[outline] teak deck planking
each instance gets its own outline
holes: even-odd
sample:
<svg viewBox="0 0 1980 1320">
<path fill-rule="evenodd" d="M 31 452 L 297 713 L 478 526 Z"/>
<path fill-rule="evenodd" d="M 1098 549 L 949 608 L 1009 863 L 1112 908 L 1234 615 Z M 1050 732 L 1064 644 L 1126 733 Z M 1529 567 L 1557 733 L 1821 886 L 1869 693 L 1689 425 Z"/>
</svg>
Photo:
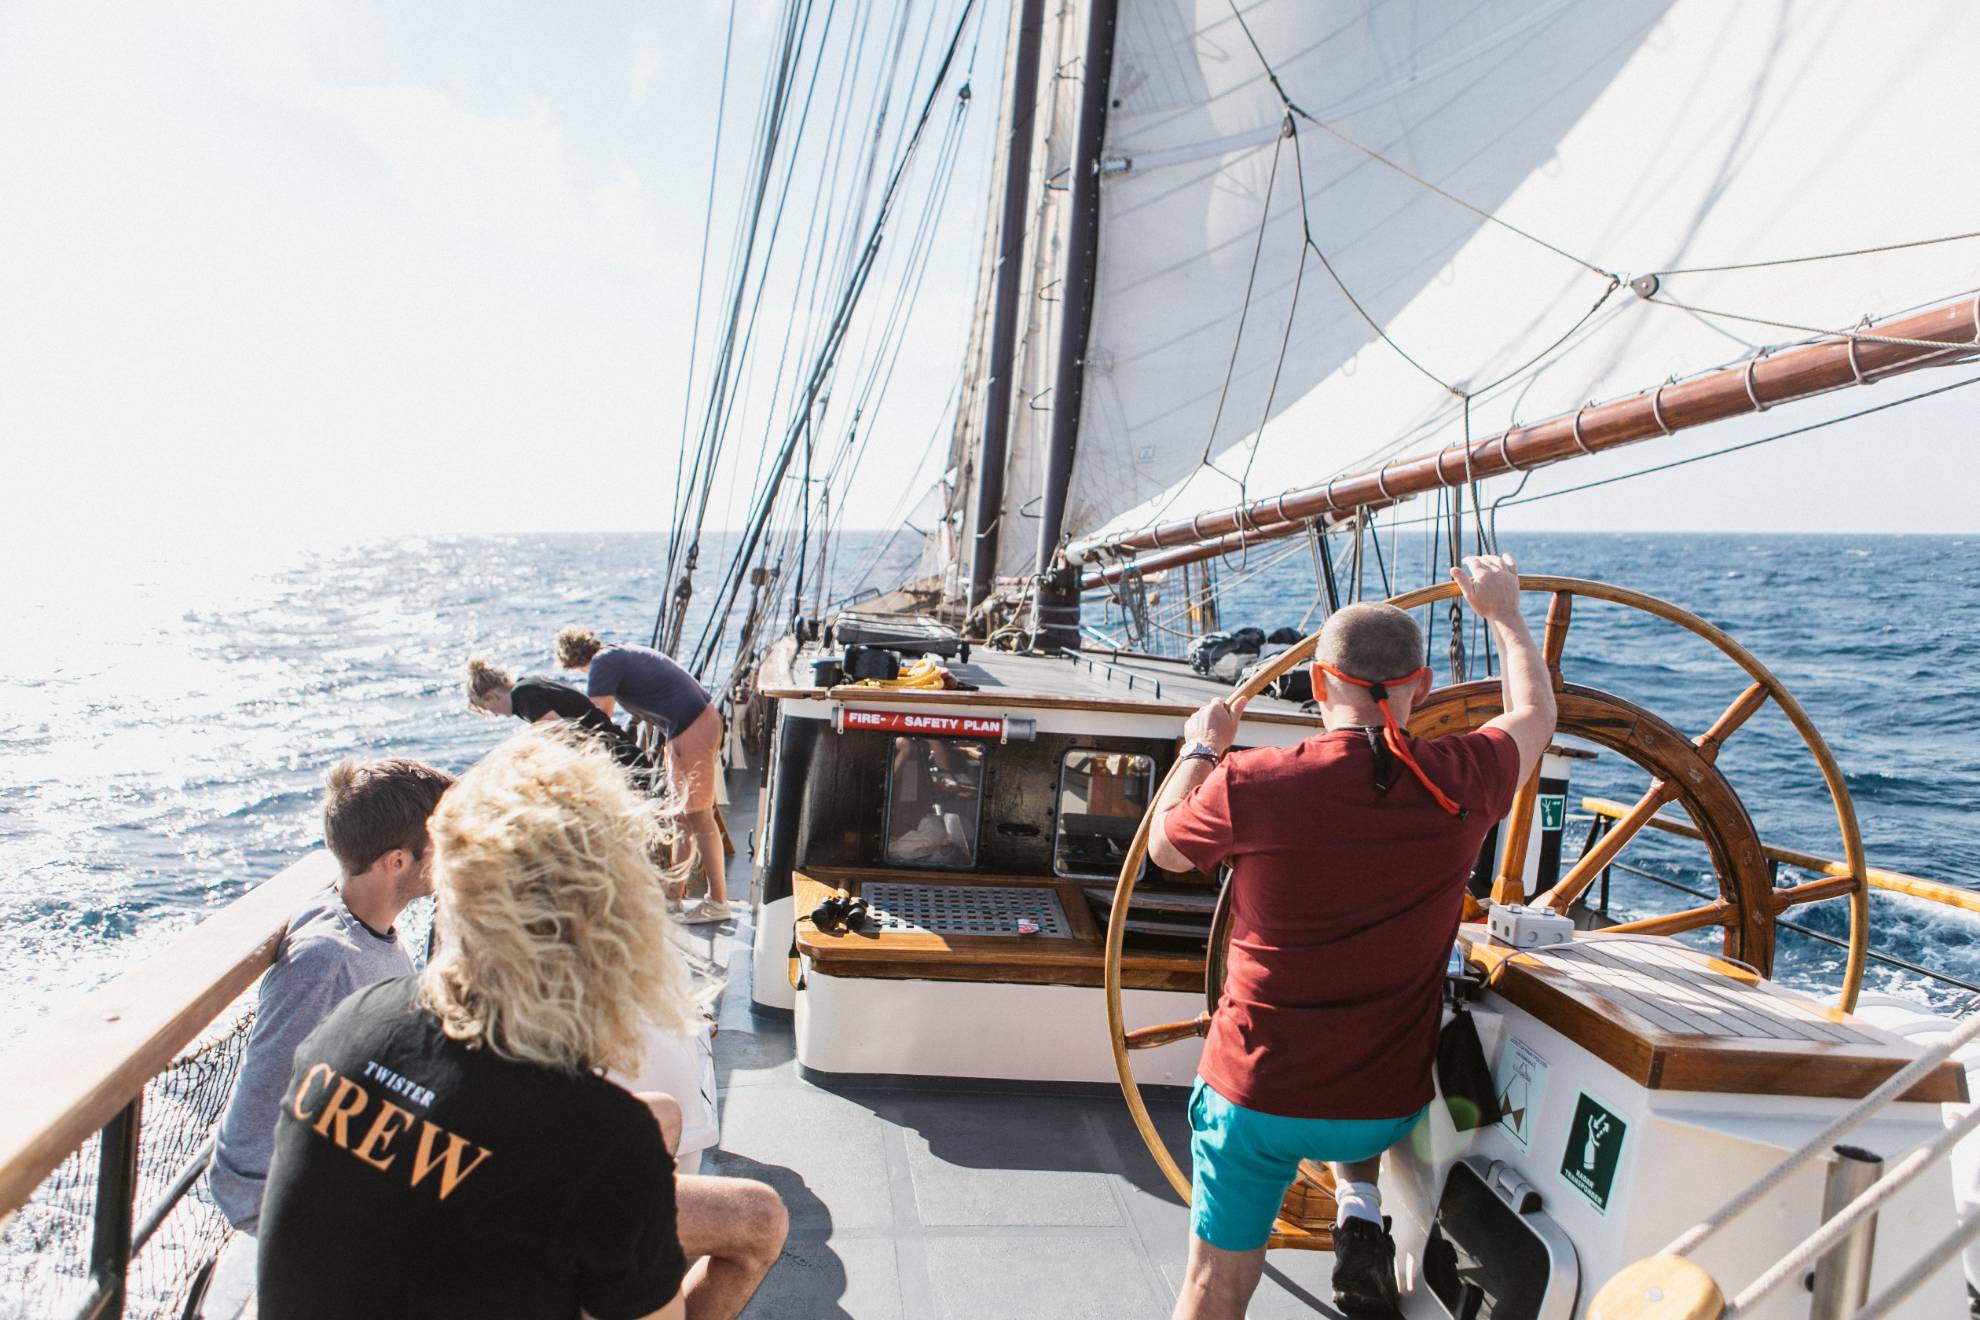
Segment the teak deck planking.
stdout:
<svg viewBox="0 0 1980 1320">
<path fill-rule="evenodd" d="M 1578 939 L 1571 945 L 1521 952 L 1490 944 L 1476 927 L 1465 930 L 1471 955 L 1489 966 L 1491 988 L 1647 1089 L 1859 1100 L 1922 1053 L 1916 1046 L 1863 1020 L 1817 1004 L 1763 980 L 1741 966 L 1665 941 Z M 1967 1100 L 1964 1070 L 1947 1061 L 1902 1097 L 1912 1102 L 1955 1103 Z"/>
</svg>

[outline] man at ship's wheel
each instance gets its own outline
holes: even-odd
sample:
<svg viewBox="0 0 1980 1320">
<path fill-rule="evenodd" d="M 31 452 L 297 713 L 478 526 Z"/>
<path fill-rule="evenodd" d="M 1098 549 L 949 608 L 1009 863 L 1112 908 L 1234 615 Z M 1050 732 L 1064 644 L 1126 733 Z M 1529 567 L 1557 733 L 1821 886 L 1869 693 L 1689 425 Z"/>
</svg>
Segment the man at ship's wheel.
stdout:
<svg viewBox="0 0 1980 1320">
<path fill-rule="evenodd" d="M 1519 612 L 1519 583 L 1511 557 L 1476 556 L 1452 571 L 1470 605 L 1488 623 L 1501 651 L 1506 712 L 1473 733 L 1420 742 L 1403 732 L 1410 710 L 1433 686 L 1421 633 L 1409 615 L 1386 605 L 1350 605 L 1327 620 L 1312 672 L 1326 728 L 1295 746 L 1229 752 L 1242 710 L 1219 700 L 1194 713 L 1185 727 L 1184 761 L 1154 809 L 1149 856 L 1170 870 L 1231 868 L 1232 918 L 1225 987 L 1211 1023 L 1191 1100 L 1193 1241 L 1177 1317 L 1241 1317 L 1260 1276 L 1275 1217 L 1303 1159 L 1329 1162 L 1336 1181 L 1334 1301 L 1350 1314 L 1393 1314 L 1398 1304 L 1394 1257 L 1377 1183 L 1382 1153 L 1411 1130 L 1430 1101 L 1443 978 L 1471 871 L 1487 830 L 1503 816 L 1553 736 L 1556 710 L 1545 662 Z"/>
</svg>

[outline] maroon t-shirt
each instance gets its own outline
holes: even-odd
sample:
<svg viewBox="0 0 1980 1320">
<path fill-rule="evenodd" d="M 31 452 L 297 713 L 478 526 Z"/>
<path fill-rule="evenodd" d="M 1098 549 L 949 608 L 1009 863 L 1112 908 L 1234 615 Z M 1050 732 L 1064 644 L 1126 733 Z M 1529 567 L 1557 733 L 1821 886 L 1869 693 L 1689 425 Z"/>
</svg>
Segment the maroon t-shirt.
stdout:
<svg viewBox="0 0 1980 1320">
<path fill-rule="evenodd" d="M 1513 738 L 1496 728 L 1408 744 L 1431 781 L 1470 812 L 1462 821 L 1444 811 L 1399 762 L 1387 794 L 1376 791 L 1374 752 L 1359 728 L 1316 734 L 1294 746 L 1232 753 L 1166 819 L 1167 839 L 1204 873 L 1232 862 L 1232 929 L 1225 982 L 1198 1072 L 1222 1096 L 1247 1108 L 1289 1117 L 1374 1119 L 1406 1116 L 1428 1103 L 1441 1005 L 1442 980 L 1462 910 L 1462 895 L 1486 833 L 1507 812 L 1517 787 L 1519 758 Z"/>
</svg>

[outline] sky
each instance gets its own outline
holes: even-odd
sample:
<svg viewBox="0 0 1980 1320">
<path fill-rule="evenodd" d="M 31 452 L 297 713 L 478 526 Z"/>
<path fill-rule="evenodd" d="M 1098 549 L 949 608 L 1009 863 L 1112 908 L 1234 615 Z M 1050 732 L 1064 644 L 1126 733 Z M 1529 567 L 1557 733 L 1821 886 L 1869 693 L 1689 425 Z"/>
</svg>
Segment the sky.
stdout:
<svg viewBox="0 0 1980 1320">
<path fill-rule="evenodd" d="M 18 563 L 190 544 L 248 554 L 278 543 L 411 533 L 653 529 L 665 525 L 679 441 L 727 5 L 680 0 L 576 6 L 304 0 L 140 6 L 19 0 L 0 10 L 0 431 L 13 491 L 0 545 Z M 1864 423 L 1635 482 L 1507 509 L 1503 525 L 1573 529 L 1974 531 L 1976 388 Z M 965 342 L 976 271 L 1002 52 L 1002 5 L 986 3 L 975 99 L 938 245 L 889 396 L 880 458 L 855 483 L 843 521 L 868 528 L 895 521 L 946 406 Z M 718 290 L 776 4 L 741 3 L 723 179 L 718 180 L 712 290 Z M 1531 494 L 1782 428 L 1780 414 L 1540 475 Z M 780 426 L 759 397 L 738 423 L 739 452 L 709 523 L 734 526 L 766 437 Z M 1931 373 L 1877 387 L 1875 401 L 1938 382 Z"/>
</svg>

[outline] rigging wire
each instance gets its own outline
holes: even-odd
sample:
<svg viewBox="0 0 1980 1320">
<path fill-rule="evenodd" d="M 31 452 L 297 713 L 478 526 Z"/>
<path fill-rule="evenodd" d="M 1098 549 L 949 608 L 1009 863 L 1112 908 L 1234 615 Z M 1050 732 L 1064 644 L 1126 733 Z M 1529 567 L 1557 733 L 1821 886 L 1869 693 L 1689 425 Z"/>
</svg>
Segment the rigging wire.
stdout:
<svg viewBox="0 0 1980 1320">
<path fill-rule="evenodd" d="M 1728 264 L 1664 269 L 1653 273 L 1659 277 L 1686 274 L 1718 273 L 1785 266 L 1879 254 L 1980 238 L 1980 230 L 1940 237 L 1786 258 Z"/>
<path fill-rule="evenodd" d="M 806 389 L 807 410 L 825 385 L 850 326 L 852 315 L 875 269 L 883 235 L 908 168 L 915 157 L 942 87 L 946 84 L 963 37 L 976 10 L 976 0 L 967 0 L 912 130 L 892 170 L 857 265 L 839 299 Z M 774 457 L 743 539 L 715 596 L 715 602 L 696 647 L 693 670 L 705 672 L 741 584 L 745 566 L 754 555 L 778 503 L 798 435 L 797 422 L 793 422 Z"/>
<path fill-rule="evenodd" d="M 883 324 L 880 347 L 874 350 L 872 324 L 867 325 L 866 343 L 855 356 L 855 360 L 871 358 L 853 412 L 853 426 L 846 439 L 827 446 L 826 472 L 823 478 L 815 478 L 806 486 L 822 484 L 818 502 L 827 540 L 839 521 L 830 511 L 836 507 L 843 515 L 844 502 L 835 505 L 831 498 L 834 481 L 850 481 L 851 475 L 846 469 L 848 451 L 853 452 L 855 471 L 873 431 L 875 418 L 868 406 L 877 394 L 882 400 L 892 375 L 891 363 L 898 361 L 905 333 L 899 323 L 900 303 L 911 300 L 926 274 L 926 262 L 932 251 L 933 217 L 947 189 L 948 176 L 952 174 L 959 147 L 962 112 L 967 104 L 967 87 L 958 97 L 958 108 L 939 153 L 935 172 L 940 183 L 931 191 L 906 262 L 905 273 L 889 277 L 901 291 L 894 308 Z M 863 216 L 869 201 L 878 145 L 888 117 L 886 106 L 891 98 L 878 89 L 868 104 L 873 121 L 872 144 L 846 209 Z M 897 82 L 902 40 L 910 6 L 900 10 L 901 18 L 892 35 L 888 83 Z M 841 145 L 832 155 L 830 181 L 823 184 L 823 191 L 829 196 L 837 191 L 836 180 L 848 136 L 836 133 L 840 111 L 835 108 L 833 140 Z M 846 239 L 832 265 L 840 269 L 858 251 L 856 230 L 846 229 Z M 812 354 L 821 323 L 814 318 L 808 325 L 805 350 L 792 361 L 794 366 Z M 819 410 L 813 422 L 812 442 L 825 426 L 825 408 L 830 391 L 818 394 Z M 855 73 L 841 79 L 839 106 L 843 109 L 846 89 L 860 84 Z M 812 269 L 811 289 L 816 290 L 825 261 L 799 263 Z M 804 298 L 800 280 L 799 300 L 793 304 L 792 324 L 798 323 L 797 308 L 816 297 Z M 777 387 L 780 398 L 787 388 L 795 393 L 800 379 L 794 374 L 787 385 Z M 785 351 L 780 356 L 778 374 L 781 378 L 784 359 L 789 356 L 790 334 L 787 330 Z M 818 232 L 815 212 L 811 239 L 806 240 L 807 259 Z M 807 502 L 801 516 L 810 518 L 810 506 Z M 978 22 L 976 36 L 979 44 L 983 25 Z M 858 437 L 858 447 L 852 450 L 849 440 Z M 890 336 L 894 339 L 891 353 L 886 345 Z M 821 580 L 817 587 L 823 591 L 829 584 Z"/>
<path fill-rule="evenodd" d="M 1319 120 L 1294 101 L 1258 43 L 1235 0 L 1228 0 L 1230 10 L 1282 105 L 1285 120 L 1275 144 L 1265 200 L 1232 349 L 1200 467 L 1237 481 L 1240 505 L 1249 499 L 1248 487 L 1289 350 L 1308 253 L 1316 257 L 1342 296 L 1375 336 L 1417 372 L 1454 399 L 1463 410 L 1467 439 L 1466 456 L 1467 478 L 1472 487 L 1475 520 L 1482 504 L 1477 479 L 1470 474 L 1469 412 L 1472 399 L 1498 390 L 1553 356 L 1594 320 L 1623 284 L 1621 276 L 1503 220 L 1419 176 Z M 1471 389 L 1444 379 L 1401 345 L 1371 313 L 1345 281 L 1315 236 L 1297 122 L 1303 118 L 1356 150 L 1453 203 L 1568 260 L 1603 279 L 1603 290 L 1582 314 L 1557 337 L 1520 364 L 1485 385 Z M 1293 280 L 1292 304 L 1265 404 L 1265 418 L 1251 438 L 1250 452 L 1241 476 L 1233 478 L 1210 460 L 1216 433 L 1228 397 L 1253 296 L 1284 139 L 1292 138 L 1302 236 L 1298 263 Z M 1180 483 L 1150 516 L 1149 525 L 1161 518 L 1182 496 Z M 1481 519 L 1477 525 L 1482 544 L 1487 532 Z M 1408 441 L 1404 437 L 1393 443 L 1392 450 Z"/>
<path fill-rule="evenodd" d="M 1615 273 L 1503 219 L 1433 183 L 1371 148 L 1367 147 L 1311 114 L 1291 99 L 1273 67 L 1264 54 L 1235 0 L 1228 0 L 1232 14 L 1285 109 L 1319 128 L 1349 147 L 1440 197 L 1603 278 L 1618 279 Z"/>
<path fill-rule="evenodd" d="M 1500 502 L 1514 506 L 1532 503 L 1676 468 L 1809 433 L 1980 383 L 1980 374 L 1964 379 L 1834 417 L 1696 455 L 1669 461 L 1622 474 L 1515 499 L 1507 498 Z"/>
<path fill-rule="evenodd" d="M 788 162 L 783 175 L 755 283 L 755 291 L 735 362 L 748 361 L 762 302 L 769 285 L 769 265 L 783 231 L 783 218 L 789 199 L 823 63 L 823 49 L 837 13 L 837 0 L 828 0 L 820 32 L 818 53 L 814 54 L 804 96 L 789 147 Z M 748 392 L 740 389 L 726 391 L 711 421 L 715 430 L 707 467 L 709 480 L 701 486 L 697 512 L 697 537 L 713 492 L 713 474 L 726 444 L 729 428 Z M 766 173 L 774 163 L 775 149 L 774 143 L 765 162 Z M 812 6 L 807 1 L 805 15 L 807 25 Z M 747 285 L 737 285 L 738 300 Z"/>
<path fill-rule="evenodd" d="M 1790 330 L 1820 338 L 1834 337 L 1852 339 L 1862 342 L 1947 351 L 1980 346 L 1980 326 L 1976 326 L 1976 339 L 1972 341 L 1951 341 L 1926 340 L 1880 335 L 1868 330 L 1856 329 L 1838 330 L 1700 307 L 1664 296 L 1659 291 L 1643 297 L 1643 301 L 1651 305 L 1685 311 L 1700 317 L 1713 317 L 1772 328 Z"/>
<path fill-rule="evenodd" d="M 1980 383 L 1980 374 L 1948 384 L 1935 387 L 1881 403 L 1751 440 L 1572 486 L 1545 491 L 1516 499 L 1518 487 L 1494 503 L 1511 507 L 1543 501 L 1557 496 L 1622 482 L 1814 432 Z M 1428 531 L 1439 528 L 1448 520 L 1441 503 L 1441 490 L 1437 509 L 1399 522 L 1398 526 L 1421 526 Z M 1433 542 L 1431 557 L 1435 558 L 1440 539 Z M 1550 464 L 1523 470 L 1528 474 Z"/>
<path fill-rule="evenodd" d="M 688 484 L 676 494 L 683 503 L 670 544 L 668 580 L 673 584 L 671 597 L 663 597 L 655 644 L 669 651 L 676 649 L 685 620 L 693 571 L 699 556 L 701 522 L 705 517 L 721 443 L 715 429 L 725 414 L 724 403 L 736 362 L 735 349 L 753 256 L 803 37 L 812 10 L 809 0 L 801 6 L 794 0 L 787 6 L 783 35 L 775 65 L 775 77 L 767 84 L 760 121 L 759 162 L 748 222 L 737 235 L 737 269 L 707 405 Z M 686 529 L 686 505 L 694 503 L 697 491 L 696 528 L 683 560 L 676 564 L 678 544 Z M 758 302 L 763 287 L 759 277 Z"/>
<path fill-rule="evenodd" d="M 1208 465 L 1215 446 L 1217 433 L 1233 381 L 1256 284 L 1265 236 L 1269 228 L 1271 206 L 1276 187 L 1276 180 L 1287 132 L 1282 132 L 1275 140 L 1273 156 L 1269 169 L 1263 205 L 1230 354 L 1207 438 L 1201 463 Z"/>
<path fill-rule="evenodd" d="M 726 118 L 726 99 L 732 62 L 737 0 L 731 0 L 725 30 L 721 76 L 719 80 L 714 132 L 696 283 L 696 294 L 692 316 L 681 423 L 675 466 L 675 496 L 678 507 L 685 484 L 683 480 L 701 327 L 713 214 L 718 189 L 723 131 Z M 652 642 L 657 645 L 661 622 L 656 618 Z M 674 567 L 670 561 L 665 581 L 672 581 Z"/>
</svg>

